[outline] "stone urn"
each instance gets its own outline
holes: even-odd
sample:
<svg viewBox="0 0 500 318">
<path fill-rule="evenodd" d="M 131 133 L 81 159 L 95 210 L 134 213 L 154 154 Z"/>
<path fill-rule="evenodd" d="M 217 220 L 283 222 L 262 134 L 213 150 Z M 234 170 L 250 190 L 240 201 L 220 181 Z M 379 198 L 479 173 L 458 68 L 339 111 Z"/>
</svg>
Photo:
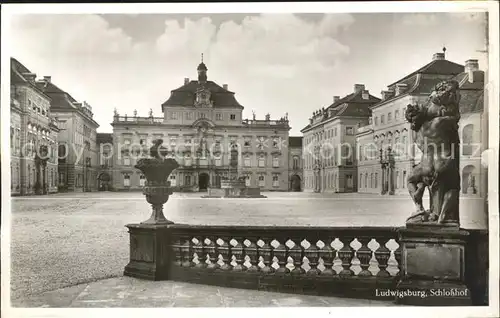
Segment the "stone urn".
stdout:
<svg viewBox="0 0 500 318">
<path fill-rule="evenodd" d="M 140 224 L 172 224 L 173 222 L 166 219 L 163 213 L 163 206 L 167 201 L 172 192 L 168 178 L 172 171 L 176 169 L 179 166 L 176 160 L 170 158 L 164 159 L 159 156 L 156 148 L 153 146 L 151 150 L 151 155 L 153 158 L 140 159 L 134 167 L 138 169 L 143 173 L 146 179 L 145 185 L 143 189 L 143 193 L 146 197 L 147 202 L 151 204 L 152 208 L 152 213 L 149 219 Z"/>
</svg>

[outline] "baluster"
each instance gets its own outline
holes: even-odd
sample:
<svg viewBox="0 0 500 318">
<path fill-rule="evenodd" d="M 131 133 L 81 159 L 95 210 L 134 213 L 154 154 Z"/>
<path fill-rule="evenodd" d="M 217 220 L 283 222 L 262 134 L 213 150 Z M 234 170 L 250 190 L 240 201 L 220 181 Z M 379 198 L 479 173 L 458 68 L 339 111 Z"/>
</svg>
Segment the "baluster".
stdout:
<svg viewBox="0 0 500 318">
<path fill-rule="evenodd" d="M 321 275 L 330 276 L 336 275 L 335 269 L 334 271 L 333 269 L 333 265 L 336 254 L 336 252 L 331 246 L 332 240 L 328 240 L 328 245 L 326 242 L 324 247 L 320 249 L 319 254 L 319 255 L 323 260 L 323 261 L 325 268 L 321 274 Z"/>
<path fill-rule="evenodd" d="M 213 270 L 219 268 L 218 259 L 218 253 L 216 241 L 216 238 L 211 237 L 210 239 L 210 243 L 207 245 L 205 249 L 207 250 L 209 257 L 210 263 L 207 267 L 208 269 Z"/>
<path fill-rule="evenodd" d="M 245 270 L 245 266 L 243 264 L 243 251 L 242 238 L 240 237 L 235 237 L 234 239 L 236 240 L 237 244 L 231 248 L 232 254 L 233 254 L 235 258 L 236 266 L 233 267 L 233 271 L 241 271 Z"/>
<path fill-rule="evenodd" d="M 222 256 L 222 260 L 224 264 L 220 267 L 221 270 L 228 271 L 232 269 L 231 261 L 230 256 L 230 247 L 227 239 L 220 239 L 224 242 L 219 247 L 219 251 Z"/>
<path fill-rule="evenodd" d="M 305 256 L 308 259 L 310 268 L 308 272 L 307 271 L 307 275 L 319 275 L 321 271 L 317 268 L 318 264 L 319 256 L 319 251 L 316 245 L 316 241 L 312 243 L 311 242 L 309 248 L 307 248 L 304 252 Z"/>
<path fill-rule="evenodd" d="M 397 264 L 399 270 L 397 274 L 394 276 L 402 276 L 403 273 L 401 259 L 402 248 L 402 244 L 398 242 L 399 246 L 394 252 L 394 255 L 396 260 L 398 264 L 398 266 Z"/>
<path fill-rule="evenodd" d="M 358 276 L 363 277 L 369 277 L 373 275 L 368 269 L 370 265 L 370 261 L 372 257 L 372 250 L 367 246 L 371 239 L 370 237 L 361 237 L 363 238 L 358 238 L 358 241 L 363 245 L 357 250 L 356 255 L 360 262 L 360 266 L 362 270 L 358 273 Z"/>
<path fill-rule="evenodd" d="M 198 239 L 198 243 L 194 246 L 193 247 L 194 252 L 197 254 L 198 259 L 199 263 L 194 266 L 197 268 L 204 268 L 207 266 L 206 261 L 206 255 L 204 249 L 204 238 L 200 236 L 200 237 L 196 238 Z"/>
<path fill-rule="evenodd" d="M 182 260 L 183 260 L 182 265 L 184 267 L 191 267 L 192 265 L 192 253 L 191 246 L 192 244 L 191 237 L 183 237 L 181 240 L 183 241 L 182 248 L 181 246 Z"/>
<path fill-rule="evenodd" d="M 351 265 L 351 262 L 354 255 L 354 251 L 352 247 L 350 245 L 351 240 L 352 242 L 352 238 L 345 238 L 343 243 L 343 247 L 338 251 L 338 255 L 342 262 L 341 267 L 342 265 L 343 269 L 339 274 L 341 276 L 353 276 L 354 272 L 350 269 Z"/>
<path fill-rule="evenodd" d="M 279 269 L 276 269 L 276 273 L 282 275 L 289 273 L 289 269 L 286 267 L 287 263 L 287 254 L 286 256 L 287 248 L 285 244 L 286 244 L 286 239 L 284 244 L 280 243 L 282 242 L 277 242 L 280 244 L 274 250 L 274 257 L 275 255 L 278 260 Z"/>
<path fill-rule="evenodd" d="M 250 272 L 255 272 L 259 271 L 259 267 L 258 265 L 259 261 L 258 252 L 258 247 L 256 243 L 252 241 L 248 240 L 250 241 L 249 247 L 245 247 L 245 255 L 249 257 L 249 261 L 251 265 L 248 269 L 247 271 Z"/>
<path fill-rule="evenodd" d="M 262 256 L 263 260 L 264 266 L 261 270 L 262 272 L 267 273 L 271 273 L 275 270 L 274 269 L 271 265 L 272 265 L 272 247 L 268 241 L 269 241 L 267 238 L 261 240 L 265 243 L 263 245 L 259 250 L 259 255 Z"/>
<path fill-rule="evenodd" d="M 374 253 L 378 263 L 379 271 L 377 274 L 377 277 L 387 277 L 391 276 L 389 272 L 387 270 L 388 265 L 388 261 L 390 257 L 391 252 L 390 251 L 386 246 L 388 239 L 380 239 L 380 246 Z"/>
<path fill-rule="evenodd" d="M 303 259 L 303 248 L 300 243 L 302 241 L 299 239 L 297 244 L 295 240 L 294 242 L 294 246 L 289 251 L 289 255 L 293 258 L 294 268 L 291 273 L 293 274 L 291 275 L 301 275 L 305 273 L 305 271 L 302 267 Z"/>
<path fill-rule="evenodd" d="M 179 237 L 177 237 L 172 241 L 174 242 L 172 245 L 172 249 L 174 253 L 174 260 L 175 258 L 174 265 L 177 266 L 182 266 L 182 246 L 181 241 Z"/>
</svg>

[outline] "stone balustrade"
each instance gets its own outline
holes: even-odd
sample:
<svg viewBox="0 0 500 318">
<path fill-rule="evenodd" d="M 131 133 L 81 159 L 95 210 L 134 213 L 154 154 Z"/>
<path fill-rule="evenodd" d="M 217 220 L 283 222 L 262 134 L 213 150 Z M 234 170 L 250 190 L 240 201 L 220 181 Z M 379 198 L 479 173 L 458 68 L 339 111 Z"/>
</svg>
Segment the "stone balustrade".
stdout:
<svg viewBox="0 0 500 318">
<path fill-rule="evenodd" d="M 366 297 L 375 297 L 374 289 L 379 288 L 394 288 L 399 277 L 401 250 L 398 243 L 397 228 L 333 228 L 299 227 L 196 226 L 175 224 L 170 228 L 172 261 L 169 273 L 169 279 L 208 284 L 276 291 L 321 294 L 333 294 L 337 292 L 343 295 L 361 292 Z"/>
</svg>

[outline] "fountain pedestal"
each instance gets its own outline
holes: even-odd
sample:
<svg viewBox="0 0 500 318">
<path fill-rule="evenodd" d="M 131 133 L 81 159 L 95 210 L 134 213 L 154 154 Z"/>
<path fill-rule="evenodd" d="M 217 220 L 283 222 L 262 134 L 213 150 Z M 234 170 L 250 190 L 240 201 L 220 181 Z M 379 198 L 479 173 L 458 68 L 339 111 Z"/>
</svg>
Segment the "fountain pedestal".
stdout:
<svg viewBox="0 0 500 318">
<path fill-rule="evenodd" d="M 203 196 L 203 198 L 266 198 L 266 196 L 260 194 L 260 188 L 256 187 L 247 187 L 244 179 L 235 179 L 231 180 L 221 180 L 221 188 L 208 188 L 208 196 Z"/>
</svg>

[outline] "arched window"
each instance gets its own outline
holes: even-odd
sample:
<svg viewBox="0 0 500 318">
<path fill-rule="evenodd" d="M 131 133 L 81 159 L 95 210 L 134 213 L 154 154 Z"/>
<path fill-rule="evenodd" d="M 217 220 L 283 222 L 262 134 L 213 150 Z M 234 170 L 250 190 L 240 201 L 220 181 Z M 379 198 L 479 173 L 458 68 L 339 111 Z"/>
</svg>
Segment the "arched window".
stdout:
<svg viewBox="0 0 500 318">
<path fill-rule="evenodd" d="M 375 173 L 374 184 L 374 188 L 378 188 L 378 173 Z"/>
<path fill-rule="evenodd" d="M 468 156 L 472 155 L 473 149 L 473 126 L 474 125 L 470 124 L 464 127 L 462 133 L 462 145 L 463 143 L 462 150 L 462 154 Z"/>
<path fill-rule="evenodd" d="M 368 173 L 365 173 L 364 185 L 366 189 L 367 187 L 368 189 Z"/>
<path fill-rule="evenodd" d="M 370 175 L 370 188 L 373 188 L 374 180 L 374 176 L 372 172 Z"/>
<path fill-rule="evenodd" d="M 362 188 L 363 188 L 362 177 L 363 177 L 362 173 L 360 173 L 359 178 L 359 187 Z"/>
<path fill-rule="evenodd" d="M 293 169 L 299 169 L 299 158 L 298 156 L 294 156 L 293 159 Z"/>
</svg>

